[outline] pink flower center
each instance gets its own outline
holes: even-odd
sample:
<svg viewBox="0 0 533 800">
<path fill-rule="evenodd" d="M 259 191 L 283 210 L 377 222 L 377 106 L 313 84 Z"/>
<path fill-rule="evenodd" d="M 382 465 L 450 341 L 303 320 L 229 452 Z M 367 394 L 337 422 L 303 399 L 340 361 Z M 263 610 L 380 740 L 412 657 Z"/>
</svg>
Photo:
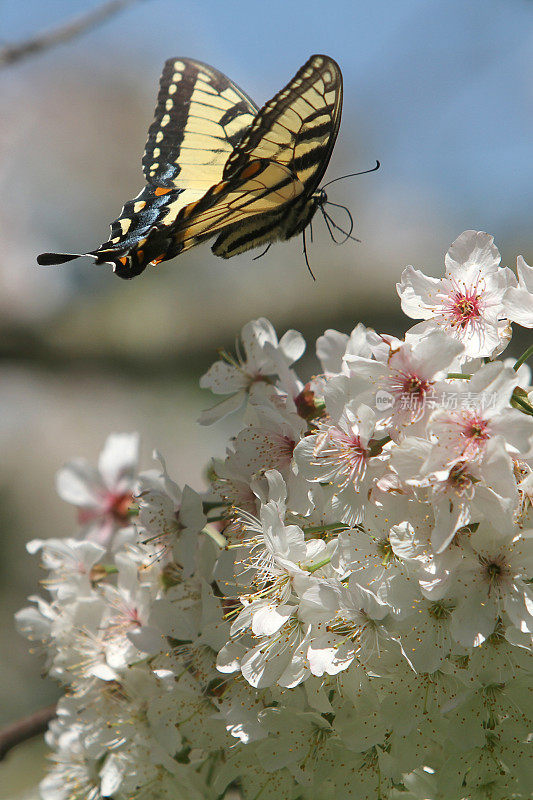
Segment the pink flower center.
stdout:
<svg viewBox="0 0 533 800">
<path fill-rule="evenodd" d="M 482 295 L 477 284 L 470 287 L 455 285 L 453 290 L 447 299 L 445 305 L 448 313 L 451 317 L 451 325 L 464 329 L 470 324 L 477 322 L 481 318 L 482 304 Z"/>
<path fill-rule="evenodd" d="M 464 420 L 460 430 L 460 435 L 463 441 L 466 440 L 463 452 L 463 456 L 466 458 L 474 457 L 483 448 L 485 444 L 490 438 L 490 433 L 488 429 L 488 422 L 476 413 L 466 413 L 462 415 Z"/>
<path fill-rule="evenodd" d="M 388 382 L 387 389 L 397 397 L 400 404 L 399 408 L 403 412 L 407 411 L 412 422 L 416 421 L 423 415 L 426 395 L 433 389 L 433 382 L 414 373 L 397 371 L 391 377 Z"/>
<path fill-rule="evenodd" d="M 488 428 L 487 421 L 477 414 L 471 415 L 463 429 L 462 434 L 465 438 L 473 440 L 482 441 L 488 440 L 490 436 L 487 429 Z"/>
<path fill-rule="evenodd" d="M 337 428 L 329 430 L 329 439 L 332 446 L 318 454 L 323 457 L 326 462 L 337 467 L 336 471 L 345 478 L 340 486 L 345 486 L 352 482 L 356 485 L 364 476 L 366 469 L 366 463 L 370 453 L 363 445 L 359 435 L 353 432 L 347 433 Z"/>
<path fill-rule="evenodd" d="M 103 497 L 99 508 L 80 508 L 78 511 L 78 520 L 79 524 L 83 525 L 103 517 L 111 517 L 114 523 L 118 525 L 124 525 L 129 523 L 129 509 L 133 501 L 133 496 L 131 492 L 117 494 L 110 492 Z"/>
<path fill-rule="evenodd" d="M 425 394 L 430 388 L 430 382 L 416 375 L 404 375 L 403 380 L 402 393 L 411 395 L 412 396 L 416 396 L 422 400 Z"/>
<path fill-rule="evenodd" d="M 108 513 L 111 513 L 117 523 L 122 524 L 129 522 L 128 512 L 133 499 L 131 492 L 119 494 L 110 494 L 107 505 L 108 509 Z"/>
<path fill-rule="evenodd" d="M 296 443 L 291 437 L 287 436 L 281 436 L 278 441 L 278 447 L 277 451 L 279 456 L 280 461 L 285 461 L 289 464 L 291 462 L 296 444 Z"/>
</svg>

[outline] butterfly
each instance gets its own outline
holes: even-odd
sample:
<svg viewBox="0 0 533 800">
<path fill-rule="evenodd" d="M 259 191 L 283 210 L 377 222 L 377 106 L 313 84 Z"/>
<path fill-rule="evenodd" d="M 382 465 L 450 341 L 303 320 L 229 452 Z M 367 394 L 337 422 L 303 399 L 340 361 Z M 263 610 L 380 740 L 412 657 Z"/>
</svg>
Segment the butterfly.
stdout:
<svg viewBox="0 0 533 800">
<path fill-rule="evenodd" d="M 167 59 L 162 73 L 154 121 L 150 127 L 142 162 L 146 185 L 136 197 L 125 204 L 119 217 L 111 225 L 110 239 L 90 253 L 43 253 L 36 258 L 40 265 L 61 264 L 84 255 L 93 257 L 96 264 L 111 263 L 117 276 L 128 279 L 215 236 L 212 252 L 223 259 L 277 240 L 287 240 L 305 231 L 317 209 L 327 202 L 325 191 L 318 188 L 331 156 L 340 125 L 342 106 L 342 74 L 336 62 L 326 55 L 312 55 L 290 82 L 260 109 L 241 89 L 215 68 L 190 58 Z"/>
</svg>

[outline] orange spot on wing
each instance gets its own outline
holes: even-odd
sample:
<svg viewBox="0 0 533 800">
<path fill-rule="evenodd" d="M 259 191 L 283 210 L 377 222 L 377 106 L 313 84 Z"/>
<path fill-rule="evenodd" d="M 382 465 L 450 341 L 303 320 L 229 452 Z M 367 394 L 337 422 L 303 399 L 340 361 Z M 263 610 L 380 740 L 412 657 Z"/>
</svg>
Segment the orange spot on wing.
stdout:
<svg viewBox="0 0 533 800">
<path fill-rule="evenodd" d="M 143 260 L 144 256 L 144 252 L 142 249 L 138 249 L 137 252 L 137 257 L 140 263 Z"/>
<path fill-rule="evenodd" d="M 154 192 L 156 196 L 161 196 L 166 194 L 172 191 L 172 189 L 171 188 L 161 187 L 157 187 Z"/>
<path fill-rule="evenodd" d="M 246 180 L 258 174 L 262 169 L 262 165 L 261 161 L 256 160 L 251 162 L 240 174 L 241 178 Z"/>
<path fill-rule="evenodd" d="M 150 265 L 155 266 L 156 266 L 164 259 L 164 255 L 162 255 L 154 259 L 150 262 Z"/>
<path fill-rule="evenodd" d="M 121 257 L 117 259 L 117 260 L 125 266 L 127 265 L 127 258 L 125 257 Z"/>
</svg>

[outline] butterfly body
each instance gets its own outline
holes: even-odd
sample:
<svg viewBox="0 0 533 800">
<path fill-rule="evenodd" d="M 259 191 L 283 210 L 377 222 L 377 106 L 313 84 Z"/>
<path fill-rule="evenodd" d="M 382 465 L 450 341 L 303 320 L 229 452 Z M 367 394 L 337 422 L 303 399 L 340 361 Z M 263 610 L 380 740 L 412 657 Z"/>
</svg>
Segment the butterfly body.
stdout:
<svg viewBox="0 0 533 800">
<path fill-rule="evenodd" d="M 246 94 L 220 72 L 200 62 L 185 58 L 167 60 L 163 70 L 154 121 L 150 128 L 142 162 L 147 184 L 135 198 L 125 204 L 119 217 L 111 225 L 110 239 L 89 254 L 97 264 L 111 263 L 118 277 L 133 278 L 147 267 L 172 258 L 215 236 L 212 252 L 225 259 L 264 244 L 287 240 L 304 231 L 317 209 L 327 200 L 318 186 L 328 164 L 340 123 L 342 103 L 342 77 L 338 65 L 327 56 L 315 55 L 308 60 L 289 83 L 259 110 Z M 37 258 L 40 264 L 63 263 L 80 255 L 44 253 Z"/>
</svg>

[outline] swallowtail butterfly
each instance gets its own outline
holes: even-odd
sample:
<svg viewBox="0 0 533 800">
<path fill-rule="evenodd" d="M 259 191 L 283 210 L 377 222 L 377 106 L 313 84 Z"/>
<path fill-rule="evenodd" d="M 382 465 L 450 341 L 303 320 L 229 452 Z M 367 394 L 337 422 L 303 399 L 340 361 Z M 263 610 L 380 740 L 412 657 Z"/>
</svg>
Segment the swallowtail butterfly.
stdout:
<svg viewBox="0 0 533 800">
<path fill-rule="evenodd" d="M 326 202 L 325 191 L 318 188 L 330 158 L 340 125 L 342 102 L 342 75 L 336 61 L 324 55 L 313 55 L 298 71 L 292 80 L 259 110 L 242 90 L 215 68 L 189 58 L 168 59 L 163 68 L 154 121 L 150 127 L 142 163 L 146 184 L 136 198 L 126 203 L 118 219 L 112 223 L 109 241 L 87 254 L 40 254 L 38 264 L 61 264 L 83 255 L 92 256 L 97 264 L 111 263 L 117 276 L 128 279 L 140 274 L 147 266 L 155 266 L 216 235 L 212 253 L 225 259 L 274 240 L 287 240 L 304 231 L 318 208 Z"/>
</svg>

